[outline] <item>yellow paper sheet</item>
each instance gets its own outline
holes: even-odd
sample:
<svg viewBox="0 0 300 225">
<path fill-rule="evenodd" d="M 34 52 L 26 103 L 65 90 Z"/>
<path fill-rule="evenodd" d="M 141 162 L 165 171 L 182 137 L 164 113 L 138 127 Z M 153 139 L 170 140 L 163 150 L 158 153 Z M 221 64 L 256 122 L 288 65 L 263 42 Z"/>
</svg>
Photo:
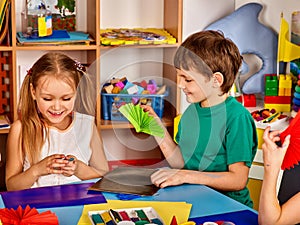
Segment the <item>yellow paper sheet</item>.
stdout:
<svg viewBox="0 0 300 225">
<path fill-rule="evenodd" d="M 101 204 L 97 204 L 85 205 L 82 212 L 82 215 L 79 220 L 77 225 L 91 225 L 90 219 L 88 217 L 88 212 L 91 211 L 103 210 L 112 209 L 137 208 L 142 207 L 153 207 L 158 214 L 166 225 L 169 225 L 174 215 L 176 216 L 177 223 L 180 224 L 188 221 L 189 216 L 192 205 L 188 203 L 184 202 L 168 202 L 146 201 L 133 201 L 111 200 L 107 200 L 107 203 Z"/>
</svg>

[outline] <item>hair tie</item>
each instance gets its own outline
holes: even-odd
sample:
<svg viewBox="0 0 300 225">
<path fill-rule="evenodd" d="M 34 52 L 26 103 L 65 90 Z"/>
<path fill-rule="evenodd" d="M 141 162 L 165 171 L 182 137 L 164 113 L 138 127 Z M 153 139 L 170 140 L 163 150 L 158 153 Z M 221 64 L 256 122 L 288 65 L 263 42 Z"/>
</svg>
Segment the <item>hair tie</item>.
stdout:
<svg viewBox="0 0 300 225">
<path fill-rule="evenodd" d="M 74 60 L 76 69 L 77 71 L 85 73 L 86 71 L 86 67 L 81 64 L 78 60 Z"/>
<path fill-rule="evenodd" d="M 32 74 L 32 69 L 31 67 L 28 71 L 27 69 L 27 74 L 25 75 L 31 76 Z"/>
</svg>

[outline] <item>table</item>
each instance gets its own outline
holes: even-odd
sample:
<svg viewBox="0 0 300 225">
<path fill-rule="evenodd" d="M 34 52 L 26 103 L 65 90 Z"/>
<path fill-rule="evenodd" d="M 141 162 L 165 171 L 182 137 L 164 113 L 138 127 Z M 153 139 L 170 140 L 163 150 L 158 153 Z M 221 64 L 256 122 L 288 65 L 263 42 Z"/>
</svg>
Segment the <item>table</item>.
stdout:
<svg viewBox="0 0 300 225">
<path fill-rule="evenodd" d="M 133 199 L 135 200 L 148 201 L 184 201 L 192 204 L 192 210 L 191 208 L 190 218 L 195 218 L 213 215 L 226 213 L 237 212 L 246 210 L 257 215 L 257 211 L 254 210 L 224 195 L 206 186 L 202 185 L 187 184 L 183 184 L 183 185 L 164 188 L 159 190 L 155 195 L 151 196 L 145 196 Z M 80 217 L 82 212 L 83 206 L 69 206 L 67 207 L 62 207 L 48 208 L 38 209 L 39 212 L 50 210 L 55 213 L 59 219 L 60 225 L 76 225 Z M 118 199 L 116 194 L 106 192 L 102 192 L 106 199 L 114 200 Z M 1 197 L 0 199 L 0 208 L 4 208 L 4 204 Z"/>
</svg>

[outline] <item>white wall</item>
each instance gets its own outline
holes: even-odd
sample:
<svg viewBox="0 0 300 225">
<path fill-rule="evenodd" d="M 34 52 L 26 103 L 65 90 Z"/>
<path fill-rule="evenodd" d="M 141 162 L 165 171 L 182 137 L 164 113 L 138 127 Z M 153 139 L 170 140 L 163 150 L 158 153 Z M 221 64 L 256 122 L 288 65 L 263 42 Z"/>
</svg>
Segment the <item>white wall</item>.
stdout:
<svg viewBox="0 0 300 225">
<path fill-rule="evenodd" d="M 191 34 L 202 30 L 210 24 L 232 13 L 235 9 L 235 0 L 183 0 L 183 27 L 182 40 L 184 40 Z M 186 100 L 183 92 L 181 92 L 181 99 L 180 108 L 179 112 L 183 113 L 189 104 Z"/>
<path fill-rule="evenodd" d="M 183 0 L 183 32 L 182 36 L 183 40 L 187 38 L 187 36 L 197 31 L 203 30 L 206 26 L 231 13 L 234 11 L 235 4 L 235 0 Z"/>
<path fill-rule="evenodd" d="M 279 32 L 280 22 L 280 16 L 282 11 L 284 18 L 288 21 L 290 25 L 292 12 L 296 11 L 300 11 L 300 4 L 299 0 L 281 0 L 277 1 L 271 0 L 251 0 L 253 1 L 245 0 L 235 0 L 235 7 L 236 9 L 243 5 L 248 3 L 251 2 L 255 2 L 259 3 L 263 5 L 263 9 L 260 14 L 259 16 L 260 22 L 261 22 L 267 26 L 268 26 L 277 32 Z"/>
</svg>

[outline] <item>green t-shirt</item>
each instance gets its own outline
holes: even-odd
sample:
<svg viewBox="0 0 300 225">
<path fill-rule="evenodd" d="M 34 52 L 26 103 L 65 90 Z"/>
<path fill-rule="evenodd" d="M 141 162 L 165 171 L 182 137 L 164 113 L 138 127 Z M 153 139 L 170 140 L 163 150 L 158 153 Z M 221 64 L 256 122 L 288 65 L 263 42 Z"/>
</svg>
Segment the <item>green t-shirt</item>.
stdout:
<svg viewBox="0 0 300 225">
<path fill-rule="evenodd" d="M 183 114 L 178 127 L 178 132 L 176 136 L 176 140 L 181 150 L 185 164 L 185 169 L 212 172 L 219 172 L 228 171 L 228 165 L 238 162 L 244 162 L 249 168 L 251 165 L 257 150 L 257 137 L 255 124 L 250 112 L 232 97 L 228 97 L 225 102 L 212 107 L 202 108 L 199 103 L 190 104 Z M 249 191 L 246 186 L 242 191 L 236 191 L 222 192 L 226 195 L 248 206 L 252 207 L 253 203 L 250 197 Z"/>
</svg>

